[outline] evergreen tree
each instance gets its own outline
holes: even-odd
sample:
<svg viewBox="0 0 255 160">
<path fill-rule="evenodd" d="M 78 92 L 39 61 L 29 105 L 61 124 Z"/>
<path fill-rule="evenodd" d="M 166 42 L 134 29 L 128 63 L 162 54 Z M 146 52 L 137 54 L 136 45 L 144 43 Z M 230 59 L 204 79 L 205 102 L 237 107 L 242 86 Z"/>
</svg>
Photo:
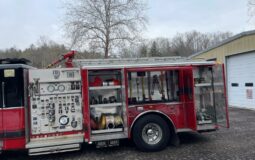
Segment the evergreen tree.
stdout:
<svg viewBox="0 0 255 160">
<path fill-rule="evenodd" d="M 159 57 L 160 56 L 160 52 L 158 50 L 157 44 L 154 40 L 153 42 L 150 50 L 150 56 L 153 57 Z"/>
<path fill-rule="evenodd" d="M 146 45 L 142 45 L 140 48 L 140 54 L 139 52 L 140 56 L 141 57 L 148 57 L 147 46 Z"/>
</svg>

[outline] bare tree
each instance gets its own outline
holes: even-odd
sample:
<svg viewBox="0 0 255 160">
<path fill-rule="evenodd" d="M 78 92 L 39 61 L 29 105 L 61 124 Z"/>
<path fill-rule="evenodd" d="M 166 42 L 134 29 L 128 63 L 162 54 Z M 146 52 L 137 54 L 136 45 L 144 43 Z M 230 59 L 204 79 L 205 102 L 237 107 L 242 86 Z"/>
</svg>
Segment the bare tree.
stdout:
<svg viewBox="0 0 255 160">
<path fill-rule="evenodd" d="M 139 56 L 137 47 L 132 45 L 132 46 L 122 48 L 120 51 L 119 57 L 122 58 L 138 58 Z"/>
<path fill-rule="evenodd" d="M 221 32 L 207 33 L 203 33 L 196 31 L 191 31 L 189 32 L 179 34 L 181 33 L 179 33 L 174 36 L 171 41 L 172 47 L 173 52 L 178 56 L 188 56 L 192 54 L 206 49 L 210 47 L 212 47 L 218 44 L 223 41 L 232 36 L 232 33 L 230 32 Z"/>
<path fill-rule="evenodd" d="M 142 0 L 74 0 L 69 3 L 65 4 L 66 13 L 65 22 L 67 34 L 69 32 L 72 39 L 72 43 L 81 47 L 89 47 L 94 51 L 96 50 L 103 51 L 106 59 L 112 50 L 116 47 L 123 45 L 124 43 L 128 43 L 132 42 L 139 37 L 139 33 L 143 30 L 146 24 L 145 12 L 146 6 L 145 2 Z"/>
<path fill-rule="evenodd" d="M 160 54 L 160 55 L 157 56 L 174 56 L 172 55 L 171 54 L 171 49 L 170 42 L 168 38 L 159 37 L 154 39 L 149 43 L 151 43 L 150 46 L 154 45 L 153 44 L 154 41 L 157 45 L 158 50 Z"/>
<path fill-rule="evenodd" d="M 208 34 L 208 36 L 210 40 L 209 44 L 207 45 L 210 47 L 214 46 L 231 37 L 232 35 L 233 37 L 233 33 L 231 32 L 216 32 L 214 33 Z"/>
<path fill-rule="evenodd" d="M 233 35 L 231 32 L 219 32 L 203 33 L 193 30 L 195 31 L 191 31 L 183 33 L 178 33 L 174 36 L 171 38 L 164 38 L 160 37 L 153 39 L 144 39 L 142 43 L 139 43 L 132 46 L 126 47 L 125 46 L 126 49 L 122 51 L 122 57 L 139 57 L 172 56 L 190 56 L 190 55 L 204 50 L 219 44 Z"/>
</svg>

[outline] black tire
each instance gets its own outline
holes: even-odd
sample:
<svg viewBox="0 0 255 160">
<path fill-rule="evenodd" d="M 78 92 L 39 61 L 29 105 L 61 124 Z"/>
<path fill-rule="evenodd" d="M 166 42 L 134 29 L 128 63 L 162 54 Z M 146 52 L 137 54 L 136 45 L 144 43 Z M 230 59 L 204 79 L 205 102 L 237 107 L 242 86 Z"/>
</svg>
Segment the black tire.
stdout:
<svg viewBox="0 0 255 160">
<path fill-rule="evenodd" d="M 133 140 L 137 147 L 139 149 L 143 151 L 156 151 L 163 150 L 169 143 L 170 135 L 170 131 L 169 127 L 164 119 L 157 115 L 149 114 L 151 115 L 146 115 L 142 117 L 136 122 L 135 123 L 133 128 L 132 133 Z M 153 124 L 155 127 L 157 131 L 158 127 L 162 130 L 161 139 L 159 136 L 159 138 L 155 140 L 155 144 L 148 144 L 153 142 L 146 142 L 146 140 L 144 140 L 144 137 L 148 137 L 148 132 L 150 124 L 151 124 L 153 129 Z M 146 133 L 143 137 L 143 133 L 145 133 Z"/>
</svg>

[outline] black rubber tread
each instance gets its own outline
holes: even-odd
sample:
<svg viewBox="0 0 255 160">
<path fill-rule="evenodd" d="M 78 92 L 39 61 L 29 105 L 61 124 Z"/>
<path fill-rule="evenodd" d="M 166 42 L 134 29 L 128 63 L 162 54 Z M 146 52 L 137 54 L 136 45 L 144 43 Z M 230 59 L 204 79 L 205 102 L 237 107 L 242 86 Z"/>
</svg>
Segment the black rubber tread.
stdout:
<svg viewBox="0 0 255 160">
<path fill-rule="evenodd" d="M 146 115 L 142 117 L 136 122 L 135 121 L 134 127 L 132 133 L 133 140 L 137 147 L 139 149 L 143 151 L 151 151 L 151 152 L 155 151 L 159 151 L 164 149 L 168 145 L 170 137 L 170 131 L 169 126 L 168 126 L 166 121 L 158 115 L 154 114 L 149 114 L 151 115 Z M 162 134 L 162 139 L 157 144 L 153 145 L 148 144 L 145 142 L 144 141 L 142 137 L 142 130 L 145 125 L 149 123 L 154 123 L 158 124 L 161 128 L 163 133 Z"/>
</svg>

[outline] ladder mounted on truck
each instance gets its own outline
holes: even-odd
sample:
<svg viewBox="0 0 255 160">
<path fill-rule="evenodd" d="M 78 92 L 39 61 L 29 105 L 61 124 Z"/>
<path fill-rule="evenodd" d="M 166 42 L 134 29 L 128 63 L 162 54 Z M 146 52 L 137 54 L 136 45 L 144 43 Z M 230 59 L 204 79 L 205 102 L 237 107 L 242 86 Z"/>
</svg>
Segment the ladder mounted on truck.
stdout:
<svg viewBox="0 0 255 160">
<path fill-rule="evenodd" d="M 202 60 L 197 60 L 195 61 L 189 58 L 185 57 L 176 56 L 174 57 L 157 57 L 137 58 L 132 58 L 112 59 L 79 59 L 73 60 L 74 66 L 78 67 L 97 68 L 105 67 L 106 66 L 110 68 L 126 66 L 127 67 L 136 67 L 140 66 L 141 67 L 146 66 L 150 67 L 155 66 L 163 66 L 168 65 L 173 66 L 188 65 L 192 65 L 215 64 L 215 62 L 211 62 Z"/>
</svg>

